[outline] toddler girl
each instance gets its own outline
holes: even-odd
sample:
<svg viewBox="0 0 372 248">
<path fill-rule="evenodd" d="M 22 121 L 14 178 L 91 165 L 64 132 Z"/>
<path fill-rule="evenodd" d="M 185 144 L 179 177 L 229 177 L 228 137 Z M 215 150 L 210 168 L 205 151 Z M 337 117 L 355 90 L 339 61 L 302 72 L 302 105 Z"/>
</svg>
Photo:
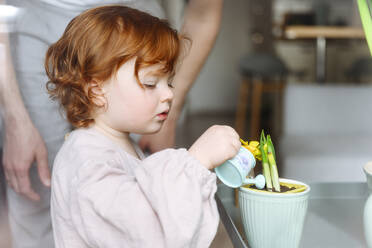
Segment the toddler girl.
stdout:
<svg viewBox="0 0 372 248">
<path fill-rule="evenodd" d="M 237 154 L 240 146 L 239 137 L 232 128 L 224 126 L 212 126 L 188 149 L 167 149 L 143 159 L 129 137 L 129 133 L 150 134 L 160 130 L 170 110 L 173 97 L 171 81 L 182 50 L 183 38 L 164 21 L 139 11 L 124 6 L 106 6 L 89 10 L 79 15 L 70 22 L 61 38 L 48 49 L 45 65 L 49 80 L 47 87 L 52 98 L 59 100 L 68 120 L 76 129 L 67 137 L 54 162 L 52 181 L 51 213 L 56 247 L 172 247 L 208 247 L 214 238 L 219 220 L 214 195 L 216 191 L 216 177 L 210 170 Z"/>
</svg>

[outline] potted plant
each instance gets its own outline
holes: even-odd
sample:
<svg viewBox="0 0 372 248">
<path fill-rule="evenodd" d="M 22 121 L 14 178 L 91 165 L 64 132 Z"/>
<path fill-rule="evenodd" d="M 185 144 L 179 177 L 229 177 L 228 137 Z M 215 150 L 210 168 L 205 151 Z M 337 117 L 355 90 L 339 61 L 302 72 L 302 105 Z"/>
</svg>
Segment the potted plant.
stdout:
<svg viewBox="0 0 372 248">
<path fill-rule="evenodd" d="M 242 141 L 242 146 L 248 149 L 254 154 L 257 159 L 262 161 L 262 170 L 267 186 L 263 189 L 258 189 L 252 184 L 245 185 L 239 188 L 239 205 L 245 233 L 249 246 L 253 248 L 264 248 L 269 247 L 284 248 L 299 247 L 305 216 L 307 211 L 310 188 L 307 184 L 295 180 L 279 178 L 276 162 L 275 150 L 270 135 L 265 136 L 264 131 L 261 131 L 260 142 L 249 142 Z"/>
</svg>

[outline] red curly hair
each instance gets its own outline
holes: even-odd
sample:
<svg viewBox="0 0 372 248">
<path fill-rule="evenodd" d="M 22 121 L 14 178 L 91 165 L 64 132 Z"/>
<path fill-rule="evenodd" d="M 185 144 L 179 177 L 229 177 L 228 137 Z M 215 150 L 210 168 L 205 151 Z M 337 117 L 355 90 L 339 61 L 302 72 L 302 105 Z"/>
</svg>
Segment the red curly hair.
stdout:
<svg viewBox="0 0 372 248">
<path fill-rule="evenodd" d="M 92 81 L 103 82 L 107 80 L 117 72 L 121 65 L 133 58 L 136 58 L 134 73 L 139 83 L 138 71 L 142 68 L 156 64 L 163 64 L 162 72 L 166 74 L 173 74 L 181 51 L 181 41 L 186 38 L 179 35 L 176 30 L 172 29 L 166 21 L 129 7 L 112 5 L 94 8 L 86 11 L 74 18 L 68 25 L 61 38 L 55 43 L 50 46 L 46 54 L 45 67 L 48 78 L 47 89 L 52 99 L 58 99 L 66 114 L 68 120 L 74 127 L 86 127 L 95 121 L 92 116 L 94 110 L 99 106 L 94 103 L 94 98 L 98 96 L 92 92 Z"/>
</svg>

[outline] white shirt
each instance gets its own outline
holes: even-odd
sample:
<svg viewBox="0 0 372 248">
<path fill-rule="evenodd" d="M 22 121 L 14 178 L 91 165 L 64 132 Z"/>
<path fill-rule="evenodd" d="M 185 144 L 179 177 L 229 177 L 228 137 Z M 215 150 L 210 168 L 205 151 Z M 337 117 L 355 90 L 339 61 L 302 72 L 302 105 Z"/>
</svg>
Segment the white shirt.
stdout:
<svg viewBox="0 0 372 248">
<path fill-rule="evenodd" d="M 151 14 L 160 18 L 164 18 L 164 14 L 163 10 L 159 4 L 157 0 L 40 0 L 49 5 L 51 5 L 68 10 L 78 11 L 82 11 L 87 9 L 93 7 L 112 4 L 123 4 L 130 7 L 135 8 L 140 10 Z"/>
</svg>

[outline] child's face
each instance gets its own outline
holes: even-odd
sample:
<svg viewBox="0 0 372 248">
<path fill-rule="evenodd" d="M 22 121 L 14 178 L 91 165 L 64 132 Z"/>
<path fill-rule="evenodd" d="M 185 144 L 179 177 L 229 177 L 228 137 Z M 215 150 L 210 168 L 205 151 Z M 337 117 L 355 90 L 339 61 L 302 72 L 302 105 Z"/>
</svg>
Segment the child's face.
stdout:
<svg viewBox="0 0 372 248">
<path fill-rule="evenodd" d="M 154 133 L 160 130 L 168 115 L 171 105 L 172 100 L 174 95 L 167 75 L 158 76 L 162 65 L 155 65 L 141 69 L 138 75 L 143 87 L 142 89 L 135 78 L 134 71 L 135 59 L 132 59 L 121 66 L 116 75 L 103 84 L 103 89 L 106 101 L 106 107 L 96 115 L 103 124 L 117 131 L 137 133 L 143 134 Z"/>
</svg>

